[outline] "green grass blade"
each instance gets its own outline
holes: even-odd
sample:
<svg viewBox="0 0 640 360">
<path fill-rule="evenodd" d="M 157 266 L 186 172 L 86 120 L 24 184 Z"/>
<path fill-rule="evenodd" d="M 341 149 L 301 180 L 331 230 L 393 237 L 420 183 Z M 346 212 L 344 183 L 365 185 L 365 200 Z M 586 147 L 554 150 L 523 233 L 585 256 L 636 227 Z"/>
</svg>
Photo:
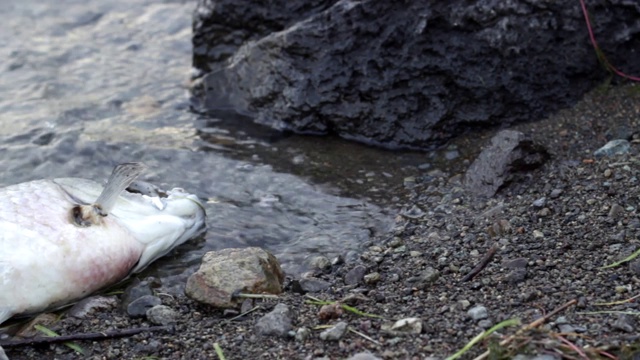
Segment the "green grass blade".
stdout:
<svg viewBox="0 0 640 360">
<path fill-rule="evenodd" d="M 57 337 L 60 335 L 55 332 L 41 325 L 37 324 L 33 326 L 37 330 L 41 332 L 45 335 L 51 337 Z M 72 342 L 64 342 L 63 344 L 68 347 L 80 354 L 83 355 L 85 354 L 85 350 L 83 348 L 76 344 Z"/>
<path fill-rule="evenodd" d="M 488 330 L 484 331 L 475 337 L 460 350 L 446 359 L 447 360 L 452 360 L 456 359 L 460 357 L 477 343 L 481 341 L 490 335 L 494 332 L 505 327 L 511 326 L 515 326 L 520 325 L 520 319 L 509 319 L 495 325 Z"/>
</svg>

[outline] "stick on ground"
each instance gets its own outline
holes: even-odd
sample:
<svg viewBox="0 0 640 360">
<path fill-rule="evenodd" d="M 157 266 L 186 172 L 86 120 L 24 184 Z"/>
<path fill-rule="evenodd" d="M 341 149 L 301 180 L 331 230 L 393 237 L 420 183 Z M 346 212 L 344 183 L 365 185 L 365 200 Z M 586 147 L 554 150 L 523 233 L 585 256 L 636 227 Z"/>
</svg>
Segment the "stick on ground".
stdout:
<svg viewBox="0 0 640 360">
<path fill-rule="evenodd" d="M 487 266 L 496 253 L 498 248 L 497 244 L 494 244 L 485 255 L 477 266 L 461 279 L 461 282 L 465 282 L 471 280 Z"/>
<path fill-rule="evenodd" d="M 56 337 L 47 337 L 40 336 L 32 338 L 20 340 L 14 340 L 0 341 L 0 346 L 5 347 L 12 347 L 38 345 L 81 340 L 99 340 L 130 336 L 145 332 L 162 331 L 166 331 L 174 328 L 171 326 L 154 326 L 156 327 L 138 328 L 118 330 L 96 333 L 84 333 L 58 336 Z"/>
</svg>

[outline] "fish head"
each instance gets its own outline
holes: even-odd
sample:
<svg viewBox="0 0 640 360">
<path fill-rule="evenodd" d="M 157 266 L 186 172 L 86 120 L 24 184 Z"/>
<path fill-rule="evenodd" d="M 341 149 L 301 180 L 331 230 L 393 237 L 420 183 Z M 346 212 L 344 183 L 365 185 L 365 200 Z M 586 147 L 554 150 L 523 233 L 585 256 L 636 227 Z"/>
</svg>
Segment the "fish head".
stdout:
<svg viewBox="0 0 640 360">
<path fill-rule="evenodd" d="M 146 186 L 154 191 L 124 191 L 119 195 L 111 212 L 107 215 L 102 223 L 94 226 L 119 226 L 126 229 L 136 241 L 143 245 L 143 251 L 138 262 L 131 272 L 138 272 L 142 270 L 153 261 L 163 256 L 179 245 L 192 238 L 196 237 L 206 231 L 206 213 L 203 205 L 197 196 L 179 188 L 163 191 L 154 186 Z M 102 192 L 103 188 L 101 184 L 90 180 L 74 178 L 53 179 L 70 198 L 70 209 L 75 205 L 92 204 Z"/>
</svg>

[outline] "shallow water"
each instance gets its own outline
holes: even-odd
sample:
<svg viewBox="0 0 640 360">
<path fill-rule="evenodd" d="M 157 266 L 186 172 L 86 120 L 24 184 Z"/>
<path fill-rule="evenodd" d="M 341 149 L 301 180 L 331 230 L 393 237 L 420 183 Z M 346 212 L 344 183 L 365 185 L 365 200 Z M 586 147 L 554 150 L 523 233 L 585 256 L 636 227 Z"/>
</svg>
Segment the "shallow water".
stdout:
<svg viewBox="0 0 640 360">
<path fill-rule="evenodd" d="M 430 160 L 423 154 L 386 152 L 331 139 L 285 136 L 231 116 L 206 116 L 189 112 L 188 90 L 191 56 L 191 14 L 196 4 L 191 2 L 132 0 L 106 1 L 66 0 L 57 2 L 25 0 L 0 6 L 0 146 L 0 186 L 34 179 L 72 176 L 105 180 L 115 164 L 128 161 L 142 161 L 150 168 L 141 178 L 164 187 L 182 187 L 212 201 L 206 203 L 209 230 L 204 238 L 190 242 L 151 267 L 149 272 L 169 282 L 194 270 L 201 256 L 208 250 L 238 246 L 264 246 L 276 254 L 290 273 L 304 271 L 304 259 L 314 255 L 334 256 L 358 249 L 363 242 L 391 225 L 393 213 L 373 204 L 389 198 L 388 189 L 401 185 L 404 177 L 415 173 L 418 165 Z"/>
</svg>

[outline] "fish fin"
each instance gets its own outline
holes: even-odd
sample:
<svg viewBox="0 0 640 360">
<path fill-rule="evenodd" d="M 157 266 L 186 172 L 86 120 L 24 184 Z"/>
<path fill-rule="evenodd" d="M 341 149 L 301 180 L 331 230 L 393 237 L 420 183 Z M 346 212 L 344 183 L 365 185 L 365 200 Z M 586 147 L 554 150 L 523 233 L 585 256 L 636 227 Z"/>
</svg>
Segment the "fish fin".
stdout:
<svg viewBox="0 0 640 360">
<path fill-rule="evenodd" d="M 0 325 L 7 320 L 13 316 L 13 313 L 8 309 L 0 308 Z"/>
<path fill-rule="evenodd" d="M 124 163 L 115 167 L 106 184 L 102 192 L 99 196 L 94 205 L 94 207 L 99 207 L 100 213 L 102 216 L 106 216 L 113 208 L 117 199 L 120 195 L 146 168 L 145 164 L 132 162 L 133 163 Z"/>
</svg>

